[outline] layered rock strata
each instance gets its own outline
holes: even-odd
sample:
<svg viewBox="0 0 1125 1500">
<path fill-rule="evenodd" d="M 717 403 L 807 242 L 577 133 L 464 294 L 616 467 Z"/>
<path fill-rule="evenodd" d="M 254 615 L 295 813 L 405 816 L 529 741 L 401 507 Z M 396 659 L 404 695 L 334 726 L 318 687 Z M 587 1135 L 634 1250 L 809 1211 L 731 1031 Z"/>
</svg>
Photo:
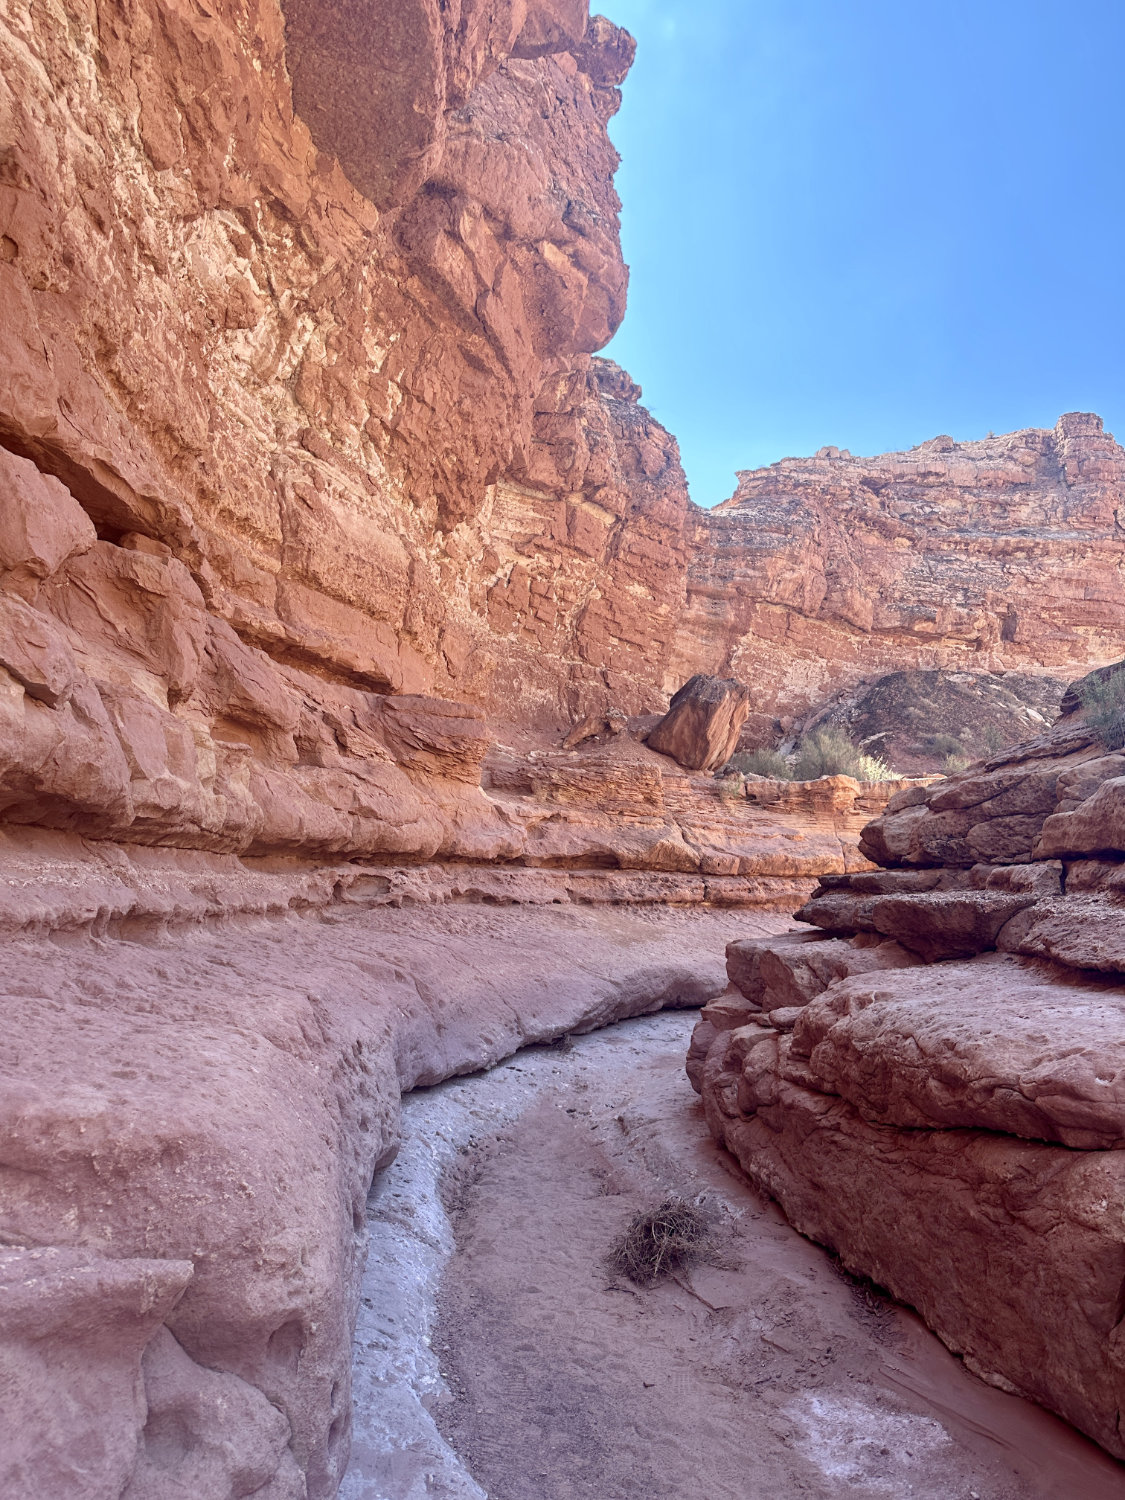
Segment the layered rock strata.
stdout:
<svg viewBox="0 0 1125 1500">
<path fill-rule="evenodd" d="M 188 723 L 168 765 L 194 753 L 224 774 L 228 743 L 249 747 L 254 766 L 275 773 L 334 746 L 332 727 L 298 732 L 296 694 L 314 720 L 336 717 L 350 693 L 419 693 L 463 700 L 500 718 L 556 730 L 589 714 L 656 712 L 693 672 L 714 671 L 751 683 L 760 713 L 803 711 L 845 682 L 916 664 L 1073 669 L 1120 654 L 1116 508 L 1122 454 L 1093 417 L 1064 417 L 1057 429 L 860 461 L 833 454 L 744 476 L 736 499 L 712 514 L 690 507 L 674 441 L 638 404 L 639 389 L 611 363 L 590 358 L 621 320 L 625 287 L 606 125 L 632 52 L 631 40 L 579 4 L 460 5 L 456 21 L 430 0 L 355 10 L 226 0 L 206 13 L 106 0 L 95 9 L 22 10 L 0 28 L 1 443 L 11 455 L 0 484 L 55 517 L 47 556 L 26 536 L 3 563 L 43 632 L 94 627 L 82 671 Z M 238 689 L 195 696 L 202 655 Z M 99 731 L 79 710 L 67 734 L 80 747 Z M 27 760 L 43 736 L 29 724 Z"/>
<path fill-rule="evenodd" d="M 55 594 L 92 594 L 135 649 L 125 687 L 150 672 L 148 698 L 174 711 L 189 699 L 202 626 L 240 646 L 266 677 L 296 672 L 305 695 L 330 702 L 336 689 L 452 696 L 551 726 L 596 709 L 657 710 L 682 586 L 687 495 L 674 441 L 637 405 L 638 388 L 610 362 L 590 360 L 622 318 L 625 288 L 607 124 L 633 51 L 630 37 L 576 3 L 460 4 L 455 18 L 433 0 L 346 8 L 224 0 L 206 12 L 106 0 L 95 8 L 22 9 L 0 27 L 1 291 L 0 444 L 35 465 L 58 510 L 83 510 L 97 534 L 76 575 L 62 554 L 50 560 Z M 190 623 L 181 654 L 148 627 L 157 610 Z M 55 617 L 54 595 L 30 606 Z"/>
<path fill-rule="evenodd" d="M 1125 1237 L 1119 1209 L 1125 1195 L 1125 887 L 1125 756 L 1108 753 L 1083 718 L 1076 692 L 1057 727 L 945 782 L 904 790 L 865 832 L 860 846 L 883 869 L 825 879 L 797 917 L 817 929 L 728 947 L 728 993 L 706 1006 L 693 1040 L 688 1072 L 703 1095 L 710 1127 L 753 1179 L 778 1199 L 794 1224 L 921 1312 L 932 1328 L 978 1372 L 1057 1411 L 1122 1458 L 1125 1396 L 1121 1292 Z"/>
<path fill-rule="evenodd" d="M 685 610 L 672 663 L 674 672 L 707 671 L 754 683 L 762 710 L 798 719 L 842 689 L 891 673 L 913 669 L 980 672 L 1027 671 L 1067 677 L 1125 654 L 1125 582 L 1118 517 L 1125 483 L 1125 454 L 1094 415 L 1071 413 L 1050 430 L 1033 429 L 971 443 L 939 437 L 908 452 L 863 459 L 835 449 L 742 473 L 733 499 L 705 514 L 693 514 Z"/>
</svg>

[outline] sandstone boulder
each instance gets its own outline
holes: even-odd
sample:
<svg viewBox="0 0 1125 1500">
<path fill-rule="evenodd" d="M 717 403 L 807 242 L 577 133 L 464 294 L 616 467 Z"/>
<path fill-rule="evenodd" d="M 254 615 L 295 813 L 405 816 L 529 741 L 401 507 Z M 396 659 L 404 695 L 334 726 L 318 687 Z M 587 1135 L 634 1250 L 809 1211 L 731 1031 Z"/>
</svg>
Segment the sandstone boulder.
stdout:
<svg viewBox="0 0 1125 1500">
<path fill-rule="evenodd" d="M 735 680 L 697 674 L 689 679 L 672 697 L 668 712 L 648 735 L 646 741 L 653 749 L 670 756 L 686 768 L 700 771 L 714 770 L 726 763 L 737 745 L 739 733 L 749 711 L 750 693 L 748 688 Z"/>
</svg>

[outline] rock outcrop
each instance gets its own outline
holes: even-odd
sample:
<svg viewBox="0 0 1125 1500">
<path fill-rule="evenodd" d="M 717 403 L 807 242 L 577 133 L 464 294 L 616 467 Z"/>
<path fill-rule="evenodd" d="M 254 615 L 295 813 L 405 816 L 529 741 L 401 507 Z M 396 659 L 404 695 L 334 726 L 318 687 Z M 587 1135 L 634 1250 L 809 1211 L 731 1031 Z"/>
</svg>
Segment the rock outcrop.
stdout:
<svg viewBox="0 0 1125 1500">
<path fill-rule="evenodd" d="M 841 729 L 854 742 L 908 775 L 962 770 L 967 763 L 993 755 L 1007 745 L 1019 743 L 1049 727 L 1058 716 L 1067 683 L 1050 675 L 1011 671 L 994 673 L 975 671 L 912 670 L 890 673 L 873 681 L 840 690 L 828 704 L 822 705 L 790 731 L 789 739 L 829 727 Z M 782 736 L 773 731 L 765 742 L 776 743 Z"/>
<path fill-rule="evenodd" d="M 1125 1239 L 1118 1206 L 1125 1195 L 1125 905 L 1125 755 L 1108 754 L 1083 716 L 1077 691 L 1056 727 L 947 781 L 904 789 L 864 833 L 860 848 L 885 868 L 825 879 L 797 917 L 817 929 L 728 947 L 730 992 L 705 1006 L 688 1061 L 689 1076 L 702 1092 L 711 1128 L 751 1177 L 778 1199 L 796 1227 L 837 1251 L 844 1263 L 918 1308 L 932 1328 L 981 1375 L 1052 1407 L 1121 1458 L 1125 1380 L 1121 1343 L 1121 1269 Z"/>
<path fill-rule="evenodd" d="M 222 4 L 203 14 L 107 1 L 92 12 L 20 14 L 0 35 L 4 150 L 0 442 L 61 483 L 98 530 L 103 572 L 129 537 L 184 569 L 177 606 L 229 626 L 246 649 L 317 684 L 453 696 L 552 726 L 591 710 L 659 710 L 667 647 L 681 599 L 687 497 L 674 442 L 637 404 L 638 389 L 611 363 L 589 359 L 621 320 L 625 288 L 607 123 L 633 49 L 629 37 L 576 4 L 461 5 L 456 25 L 433 3 L 343 7 Z"/>
<path fill-rule="evenodd" d="M 1125 476 L 1125 453 L 1091 414 L 1063 415 L 1053 430 L 1031 430 L 964 444 L 941 436 L 909 452 L 864 459 L 833 449 L 741 474 L 735 496 L 709 513 L 693 515 L 687 605 L 671 666 L 684 677 L 696 670 L 731 675 L 753 684 L 760 709 L 798 719 L 840 690 L 902 670 L 1045 673 L 1066 679 L 1125 653 L 1125 580 L 1118 515 Z"/>
</svg>

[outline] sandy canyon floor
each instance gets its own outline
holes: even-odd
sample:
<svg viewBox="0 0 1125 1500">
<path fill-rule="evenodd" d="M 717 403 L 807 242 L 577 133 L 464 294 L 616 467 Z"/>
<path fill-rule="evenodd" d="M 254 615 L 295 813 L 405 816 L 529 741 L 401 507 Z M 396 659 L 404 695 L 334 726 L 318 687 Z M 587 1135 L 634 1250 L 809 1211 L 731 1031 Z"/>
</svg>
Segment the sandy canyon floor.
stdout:
<svg viewBox="0 0 1125 1500">
<path fill-rule="evenodd" d="M 712 1143 L 682 1067 L 693 1016 L 680 1012 L 626 1022 L 558 1047 L 531 1047 L 488 1072 L 418 1091 L 404 1100 L 404 1145 L 395 1163 L 376 1178 L 369 1202 L 370 1249 L 356 1340 L 354 1443 L 342 1500 L 470 1500 L 620 1500 L 641 1495 L 658 1500 L 782 1500 L 791 1496 L 865 1500 L 1112 1500 L 1125 1495 L 1125 1469 L 1045 1410 L 980 1383 L 908 1312 L 846 1276 L 741 1179 L 731 1160 Z M 605 1254 L 633 1213 L 672 1192 L 706 1198 L 716 1229 L 697 1266 L 646 1291 L 608 1271 Z"/>
</svg>

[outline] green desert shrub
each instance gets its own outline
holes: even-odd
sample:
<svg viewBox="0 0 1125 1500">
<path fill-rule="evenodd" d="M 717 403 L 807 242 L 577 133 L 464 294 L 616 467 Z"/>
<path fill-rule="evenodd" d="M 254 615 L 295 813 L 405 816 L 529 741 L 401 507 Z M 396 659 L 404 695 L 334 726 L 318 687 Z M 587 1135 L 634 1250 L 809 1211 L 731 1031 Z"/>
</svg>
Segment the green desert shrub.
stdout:
<svg viewBox="0 0 1125 1500">
<path fill-rule="evenodd" d="M 727 772 L 733 771 L 743 775 L 752 775 L 777 779 L 791 779 L 793 773 L 787 761 L 777 750 L 764 748 L 751 751 L 742 751 L 733 756 L 724 769 Z"/>
<path fill-rule="evenodd" d="M 925 737 L 922 742 L 923 748 L 927 753 L 945 758 L 965 756 L 965 748 L 961 740 L 954 735 L 943 733 L 935 733 Z"/>
<path fill-rule="evenodd" d="M 1110 751 L 1125 748 L 1125 672 L 1119 672 L 1109 677 L 1100 679 L 1093 677 L 1081 685 L 1080 692 L 1087 722 Z"/>
<path fill-rule="evenodd" d="M 943 758 L 941 770 L 943 775 L 948 776 L 956 775 L 966 770 L 972 762 L 969 756 L 962 754 L 948 754 Z"/>
<path fill-rule="evenodd" d="M 865 753 L 840 729 L 828 728 L 815 731 L 802 739 L 792 774 L 796 780 L 813 780 L 826 775 L 847 775 L 862 781 L 878 781 L 890 779 L 895 774 L 883 759 Z"/>
</svg>

